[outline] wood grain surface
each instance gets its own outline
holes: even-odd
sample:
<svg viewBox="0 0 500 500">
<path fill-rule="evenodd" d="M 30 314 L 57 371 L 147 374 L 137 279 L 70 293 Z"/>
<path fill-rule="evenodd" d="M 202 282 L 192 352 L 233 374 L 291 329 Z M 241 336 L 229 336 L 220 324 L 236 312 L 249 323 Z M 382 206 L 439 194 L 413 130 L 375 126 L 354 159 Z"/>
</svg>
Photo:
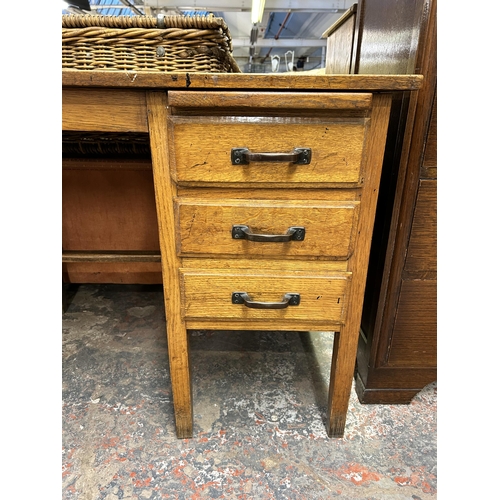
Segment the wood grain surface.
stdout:
<svg viewBox="0 0 500 500">
<path fill-rule="evenodd" d="M 405 271 L 414 271 L 418 270 L 427 271 L 437 271 L 437 181 L 433 180 L 422 179 L 420 180 L 413 219 L 412 229 L 408 244 L 405 266 Z"/>
<path fill-rule="evenodd" d="M 169 120 L 171 155 L 174 160 L 172 175 L 180 183 L 250 183 L 254 185 L 266 183 L 299 185 L 315 183 L 329 184 L 342 183 L 357 185 L 361 182 L 361 165 L 367 120 L 360 119 L 349 122 L 338 120 L 293 119 L 266 117 L 233 120 L 229 117 L 174 117 Z M 247 148 L 252 152 L 286 153 L 296 148 L 311 148 L 311 163 L 304 165 L 288 163 L 252 162 L 248 165 L 232 165 L 231 160 L 231 148 Z"/>
<path fill-rule="evenodd" d="M 338 109 L 347 110 L 353 110 L 370 109 L 372 98 L 371 93 L 342 93 L 328 94 L 316 92 L 301 93 L 291 92 L 223 92 L 177 91 L 173 90 L 168 93 L 169 106 L 196 108 L 215 108 L 219 107 L 245 109 L 263 108 L 268 109 L 295 109 L 334 110 Z"/>
<path fill-rule="evenodd" d="M 94 251 L 63 251 L 62 256 L 62 263 L 85 262 L 137 262 L 161 262 L 161 257 L 160 252 L 144 251 L 108 251 L 104 252 Z"/>
<path fill-rule="evenodd" d="M 351 70 L 353 51 L 354 28 L 356 19 L 356 10 L 351 7 L 338 21 L 328 33 L 327 44 L 326 69 L 326 74 L 349 74 Z"/>
<path fill-rule="evenodd" d="M 181 270 L 181 282 L 184 293 L 184 314 L 187 319 L 211 318 L 210 328 L 221 329 L 219 320 L 230 319 L 251 321 L 255 319 L 274 319 L 312 321 L 327 321 L 331 323 L 340 323 L 343 318 L 348 290 L 349 274 L 329 275 L 330 276 L 310 275 L 298 271 L 290 275 L 279 273 L 279 263 L 275 263 L 275 273 L 260 273 L 258 267 L 252 272 L 248 271 L 234 272 L 237 270 L 225 271 Z M 300 305 L 274 310 L 248 308 L 244 305 L 231 303 L 232 292 L 247 292 L 254 301 L 279 302 L 285 293 L 300 293 Z"/>
<path fill-rule="evenodd" d="M 388 358 L 387 367 L 403 367 L 426 368 L 430 366 L 437 366 L 437 303 L 436 299 L 437 291 L 437 280 L 402 280 L 397 313 L 392 334 L 390 354 Z"/>
<path fill-rule="evenodd" d="M 346 313 L 345 323 L 340 332 L 335 338 L 329 394 L 328 417 L 328 432 L 330 436 L 343 436 L 345 426 L 347 410 L 354 370 L 363 302 L 371 240 L 386 138 L 388 124 L 391 105 L 391 96 L 387 94 L 379 94 L 374 96 L 373 105 L 373 112 L 369 127 L 367 145 L 367 156 L 370 162 L 370 168 L 366 170 L 366 174 L 362 197 L 357 237 L 355 243 L 355 250 L 348 262 L 348 269 L 352 271 L 351 296 L 350 306 Z"/>
<path fill-rule="evenodd" d="M 175 232 L 171 229 L 175 226 L 173 200 L 175 193 L 175 185 L 170 182 L 168 153 L 167 148 L 167 105 L 166 92 L 147 92 L 148 119 L 155 190 L 155 196 L 158 216 L 159 232 L 167 325 L 167 335 L 170 371 L 174 404 L 176 431 L 179 438 L 192 438 L 193 422 L 192 393 L 189 360 L 189 348 L 186 327 L 181 314 L 181 293 L 178 270 L 180 262 L 176 254 Z"/>
<path fill-rule="evenodd" d="M 318 90 L 365 91 L 394 91 L 417 90 L 422 86 L 423 76 L 418 74 L 408 75 L 377 75 L 373 74 L 357 75 L 301 75 L 297 71 L 292 74 L 250 74 L 176 73 L 111 71 L 94 71 L 62 70 L 62 87 L 99 87 L 153 89 L 181 88 L 188 89 L 206 89 L 217 90 L 221 89 L 252 90 Z"/>
<path fill-rule="evenodd" d="M 147 123 L 145 93 L 140 91 L 101 89 L 62 89 L 62 129 L 67 131 L 134 132 L 148 132 Z"/>
<path fill-rule="evenodd" d="M 210 199 L 182 198 L 176 200 L 176 211 L 178 242 L 178 250 L 181 255 L 191 254 L 255 256 L 265 256 L 277 258 L 312 257 L 347 259 L 352 252 L 352 243 L 359 210 L 359 202 L 328 202 L 316 200 L 306 202 L 255 200 L 258 192 L 249 193 L 249 200 L 231 200 L 228 192 L 226 198 L 219 201 Z M 233 225 L 248 225 L 252 233 L 272 235 L 284 235 L 290 227 L 300 226 L 305 228 L 305 237 L 303 241 L 276 242 L 261 242 L 233 239 L 231 231 Z"/>
</svg>

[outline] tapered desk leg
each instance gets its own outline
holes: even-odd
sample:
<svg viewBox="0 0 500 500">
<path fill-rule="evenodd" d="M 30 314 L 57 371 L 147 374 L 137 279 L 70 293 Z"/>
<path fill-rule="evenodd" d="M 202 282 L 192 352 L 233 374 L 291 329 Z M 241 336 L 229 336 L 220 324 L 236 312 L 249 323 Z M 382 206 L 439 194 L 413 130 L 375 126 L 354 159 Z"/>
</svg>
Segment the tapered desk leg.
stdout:
<svg viewBox="0 0 500 500">
<path fill-rule="evenodd" d="M 327 430 L 329 437 L 343 437 L 350 394 L 352 386 L 365 288 L 370 249 L 385 146 L 391 103 L 391 96 L 386 94 L 375 94 L 373 97 L 371 118 L 367 128 L 368 132 L 366 146 L 367 166 L 364 173 L 363 192 L 354 252 L 348 262 L 348 271 L 352 272 L 352 277 L 350 289 L 350 297 L 345 322 L 340 331 L 335 335 L 330 382 L 328 410 Z"/>
<path fill-rule="evenodd" d="M 343 327 L 340 332 L 335 333 L 332 360 L 327 415 L 327 432 L 329 437 L 341 438 L 344 434 L 346 420 L 351 389 L 354 372 L 355 358 L 358 336 L 349 335 Z"/>
<path fill-rule="evenodd" d="M 182 438 L 192 437 L 193 431 L 193 421 L 192 398 L 187 331 L 181 313 L 181 300 L 179 276 L 180 261 L 177 255 L 175 240 L 174 206 L 173 201 L 176 194 L 176 187 L 170 176 L 167 137 L 167 97 L 165 92 L 153 91 L 147 93 L 148 120 L 157 212 L 161 253 L 163 284 L 167 325 L 167 338 L 177 437 Z"/>
</svg>

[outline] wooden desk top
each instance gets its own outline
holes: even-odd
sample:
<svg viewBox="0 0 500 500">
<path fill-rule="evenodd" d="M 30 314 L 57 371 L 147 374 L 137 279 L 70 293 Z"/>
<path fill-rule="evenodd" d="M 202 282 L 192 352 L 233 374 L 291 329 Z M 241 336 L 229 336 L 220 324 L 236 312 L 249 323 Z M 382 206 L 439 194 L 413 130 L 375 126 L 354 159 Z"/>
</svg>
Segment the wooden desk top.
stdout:
<svg viewBox="0 0 500 500">
<path fill-rule="evenodd" d="M 94 87 L 148 89 L 161 88 L 217 89 L 306 90 L 316 89 L 329 90 L 389 91 L 409 91 L 418 90 L 423 84 L 423 75 L 316 75 L 296 73 L 291 74 L 264 74 L 192 73 L 127 72 L 126 72 L 62 70 L 62 87 Z"/>
</svg>

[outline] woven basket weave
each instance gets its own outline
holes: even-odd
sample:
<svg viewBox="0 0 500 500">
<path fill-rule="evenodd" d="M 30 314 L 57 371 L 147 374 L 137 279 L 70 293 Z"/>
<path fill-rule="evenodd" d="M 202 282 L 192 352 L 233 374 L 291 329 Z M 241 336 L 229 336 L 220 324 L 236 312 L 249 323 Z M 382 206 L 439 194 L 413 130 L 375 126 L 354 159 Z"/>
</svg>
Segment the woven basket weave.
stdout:
<svg viewBox="0 0 500 500">
<path fill-rule="evenodd" d="M 121 71 L 185 72 L 239 73 L 241 72 L 232 55 L 231 35 L 223 19 L 212 16 L 197 16 L 193 17 L 181 16 L 105 16 L 83 15 L 62 15 L 62 69 Z"/>
</svg>

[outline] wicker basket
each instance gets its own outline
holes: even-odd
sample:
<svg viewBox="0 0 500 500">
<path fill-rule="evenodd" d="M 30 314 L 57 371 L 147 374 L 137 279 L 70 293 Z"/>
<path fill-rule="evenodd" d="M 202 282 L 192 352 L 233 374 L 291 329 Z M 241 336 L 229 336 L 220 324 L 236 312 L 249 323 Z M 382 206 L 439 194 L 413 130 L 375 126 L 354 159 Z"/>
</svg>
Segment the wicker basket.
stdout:
<svg viewBox="0 0 500 500">
<path fill-rule="evenodd" d="M 232 55 L 231 35 L 223 19 L 212 16 L 197 16 L 193 17 L 181 16 L 105 16 L 83 15 L 62 15 L 62 69 L 87 70 L 126 71 L 237 73 L 241 72 Z"/>
</svg>

